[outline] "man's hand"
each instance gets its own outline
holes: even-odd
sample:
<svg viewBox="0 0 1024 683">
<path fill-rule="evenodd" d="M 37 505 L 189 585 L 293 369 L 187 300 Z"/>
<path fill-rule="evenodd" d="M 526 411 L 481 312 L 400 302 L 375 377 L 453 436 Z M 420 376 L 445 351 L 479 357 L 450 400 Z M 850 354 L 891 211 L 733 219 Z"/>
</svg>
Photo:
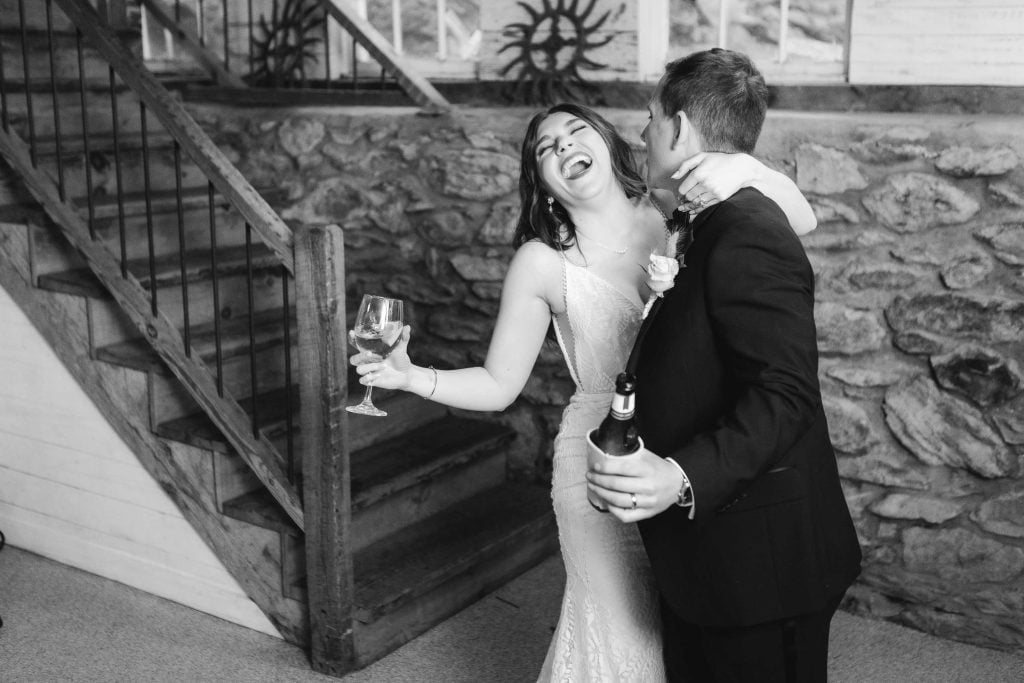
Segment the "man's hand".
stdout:
<svg viewBox="0 0 1024 683">
<path fill-rule="evenodd" d="M 659 514 L 677 501 L 679 491 L 682 485 L 682 476 L 678 468 L 650 451 L 642 448 L 639 453 L 628 457 L 616 458 L 609 457 L 597 463 L 587 472 L 588 489 L 607 503 L 611 514 L 623 522 L 634 522 L 652 517 Z"/>
</svg>

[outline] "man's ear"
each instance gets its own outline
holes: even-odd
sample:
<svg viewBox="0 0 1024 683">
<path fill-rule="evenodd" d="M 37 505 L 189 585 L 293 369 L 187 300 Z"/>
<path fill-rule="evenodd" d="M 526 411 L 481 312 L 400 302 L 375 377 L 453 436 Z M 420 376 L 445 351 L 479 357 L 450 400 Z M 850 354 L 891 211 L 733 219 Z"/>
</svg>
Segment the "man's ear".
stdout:
<svg viewBox="0 0 1024 683">
<path fill-rule="evenodd" d="M 691 125 L 686 114 L 682 111 L 678 111 L 673 116 L 673 132 L 672 149 L 678 149 L 684 146 L 691 132 Z"/>
</svg>

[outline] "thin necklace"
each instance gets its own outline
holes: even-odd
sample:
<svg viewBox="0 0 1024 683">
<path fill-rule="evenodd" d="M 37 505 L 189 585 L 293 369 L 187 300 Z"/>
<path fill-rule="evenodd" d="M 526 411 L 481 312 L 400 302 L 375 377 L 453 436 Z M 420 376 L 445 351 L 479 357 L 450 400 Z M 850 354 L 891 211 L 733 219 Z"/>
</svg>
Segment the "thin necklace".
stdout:
<svg viewBox="0 0 1024 683">
<path fill-rule="evenodd" d="M 588 235 L 577 228 L 575 233 L 586 238 L 597 246 L 604 248 L 606 250 L 618 255 L 622 255 L 626 254 L 629 248 L 628 245 L 620 249 L 619 248 L 615 248 L 600 241 Z"/>
<path fill-rule="evenodd" d="M 656 210 L 667 223 L 669 219 L 659 205 L 653 198 L 652 194 L 648 194 L 647 198 L 649 202 Z"/>
</svg>

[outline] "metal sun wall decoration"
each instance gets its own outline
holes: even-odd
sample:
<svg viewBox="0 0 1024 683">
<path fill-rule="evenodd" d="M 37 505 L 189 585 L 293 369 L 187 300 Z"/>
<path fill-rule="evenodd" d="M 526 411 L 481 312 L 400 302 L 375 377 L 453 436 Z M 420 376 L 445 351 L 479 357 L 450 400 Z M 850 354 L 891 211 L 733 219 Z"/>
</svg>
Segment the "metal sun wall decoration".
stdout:
<svg viewBox="0 0 1024 683">
<path fill-rule="evenodd" d="M 252 50 L 253 56 L 252 70 L 249 76 L 250 84 L 274 87 L 284 87 L 296 85 L 305 80 L 307 63 L 315 64 L 318 60 L 314 47 L 322 40 L 325 15 L 319 3 L 302 0 L 284 0 L 279 12 L 278 1 L 274 0 L 269 21 L 262 13 L 259 20 L 259 35 L 253 38 Z"/>
<path fill-rule="evenodd" d="M 542 0 L 542 7 L 538 10 L 523 2 L 516 3 L 529 14 L 529 21 L 509 24 L 504 27 L 504 35 L 513 38 L 499 50 L 499 54 L 508 50 L 518 50 L 519 54 L 499 72 L 503 77 L 516 67 L 520 67 L 517 77 L 508 94 L 514 102 L 548 105 L 561 101 L 571 100 L 600 105 L 600 90 L 580 75 L 580 68 L 601 69 L 607 66 L 595 62 L 587 56 L 587 51 L 604 46 L 612 40 L 613 36 L 595 39 L 595 35 L 608 18 L 610 10 L 588 24 L 597 0 L 591 0 L 584 10 L 579 10 L 580 0 L 557 0 L 556 5 L 549 0 Z"/>
</svg>

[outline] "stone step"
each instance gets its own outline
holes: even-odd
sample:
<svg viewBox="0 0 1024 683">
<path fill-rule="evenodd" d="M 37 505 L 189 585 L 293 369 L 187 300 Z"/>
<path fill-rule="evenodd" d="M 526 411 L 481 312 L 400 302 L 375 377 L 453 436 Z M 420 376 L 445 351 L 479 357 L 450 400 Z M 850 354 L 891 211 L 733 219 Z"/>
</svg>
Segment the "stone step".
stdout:
<svg viewBox="0 0 1024 683">
<path fill-rule="evenodd" d="M 477 420 L 446 416 L 407 430 L 397 437 L 374 440 L 370 445 L 351 451 L 352 536 L 354 549 L 365 547 L 417 520 L 431 516 L 485 490 L 500 485 L 505 479 L 505 452 L 514 434 L 503 426 Z M 294 536 L 300 535 L 299 531 L 267 492 L 261 487 L 225 501 L 221 510 L 230 517 Z"/>
</svg>

